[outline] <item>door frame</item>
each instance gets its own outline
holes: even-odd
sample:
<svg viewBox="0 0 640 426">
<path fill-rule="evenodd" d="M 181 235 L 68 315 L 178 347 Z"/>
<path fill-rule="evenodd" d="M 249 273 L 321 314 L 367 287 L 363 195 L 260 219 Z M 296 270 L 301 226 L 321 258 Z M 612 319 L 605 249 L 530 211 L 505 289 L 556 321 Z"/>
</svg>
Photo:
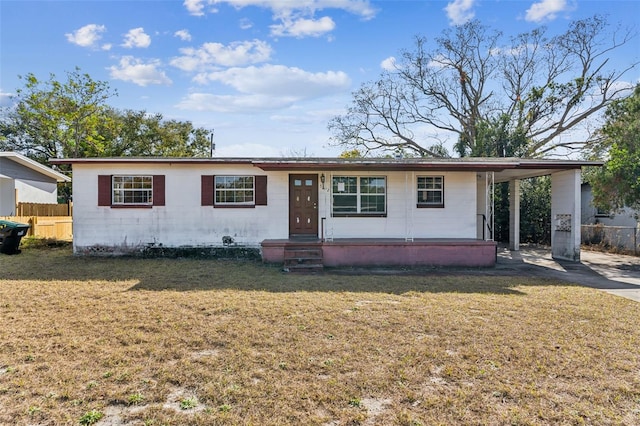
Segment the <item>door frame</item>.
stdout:
<svg viewBox="0 0 640 426">
<path fill-rule="evenodd" d="M 318 173 L 303 173 L 299 174 L 289 174 L 289 238 L 318 238 L 319 232 L 319 225 L 318 202 L 319 198 L 318 177 Z M 311 228 L 309 232 L 302 232 L 294 227 L 294 222 L 296 218 L 296 205 L 294 199 L 294 183 L 296 179 L 300 179 L 304 183 L 308 180 L 312 181 L 310 200 L 309 199 L 310 206 L 306 207 L 303 211 L 310 212 Z"/>
</svg>

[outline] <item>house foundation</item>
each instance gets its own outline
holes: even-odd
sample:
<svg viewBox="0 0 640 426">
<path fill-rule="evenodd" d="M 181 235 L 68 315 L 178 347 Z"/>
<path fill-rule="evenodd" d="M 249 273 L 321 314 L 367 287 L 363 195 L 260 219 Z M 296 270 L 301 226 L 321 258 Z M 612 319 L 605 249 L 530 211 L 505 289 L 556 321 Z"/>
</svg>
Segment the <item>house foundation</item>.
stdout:
<svg viewBox="0 0 640 426">
<path fill-rule="evenodd" d="M 261 243 L 263 261 L 267 263 L 284 263 L 287 249 L 293 247 L 313 246 L 321 248 L 323 266 L 330 267 L 365 266 L 392 266 L 415 267 L 422 266 L 445 267 L 494 267 L 496 262 L 496 242 L 472 239 L 416 239 L 409 241 L 402 239 L 364 239 L 335 239 L 331 241 L 265 240 Z"/>
</svg>

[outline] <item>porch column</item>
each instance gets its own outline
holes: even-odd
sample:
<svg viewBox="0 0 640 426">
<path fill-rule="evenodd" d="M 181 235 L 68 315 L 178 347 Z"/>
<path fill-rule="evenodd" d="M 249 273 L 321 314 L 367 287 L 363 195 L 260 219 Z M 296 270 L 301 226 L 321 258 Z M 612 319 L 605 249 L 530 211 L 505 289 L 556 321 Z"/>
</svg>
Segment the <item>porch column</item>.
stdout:
<svg viewBox="0 0 640 426">
<path fill-rule="evenodd" d="M 520 235 L 520 180 L 517 179 L 509 181 L 509 244 L 510 250 L 519 251 Z"/>
<path fill-rule="evenodd" d="M 580 169 L 575 169 L 555 173 L 551 175 L 552 185 L 551 192 L 551 239 L 552 257 L 556 259 L 580 262 L 580 256 L 581 191 L 580 193 L 581 177 L 581 173 Z"/>
<path fill-rule="evenodd" d="M 487 213 L 487 190 L 486 173 L 478 173 L 477 176 L 476 201 L 477 223 L 477 233 L 476 238 L 480 240 L 487 240 L 487 226 L 486 222 L 487 218 L 486 211 Z"/>
</svg>

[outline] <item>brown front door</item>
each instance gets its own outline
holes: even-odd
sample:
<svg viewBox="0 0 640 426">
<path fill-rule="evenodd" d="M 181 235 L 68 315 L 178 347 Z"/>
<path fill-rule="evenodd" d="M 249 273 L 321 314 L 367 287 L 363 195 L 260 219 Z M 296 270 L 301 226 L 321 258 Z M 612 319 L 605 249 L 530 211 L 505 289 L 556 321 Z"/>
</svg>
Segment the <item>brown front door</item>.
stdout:
<svg viewBox="0 0 640 426">
<path fill-rule="evenodd" d="M 289 183 L 290 187 L 289 192 L 289 231 L 290 237 L 312 237 L 317 238 L 318 234 L 318 185 L 317 180 L 318 176 L 314 174 L 304 174 L 299 175 L 290 175 Z"/>
</svg>

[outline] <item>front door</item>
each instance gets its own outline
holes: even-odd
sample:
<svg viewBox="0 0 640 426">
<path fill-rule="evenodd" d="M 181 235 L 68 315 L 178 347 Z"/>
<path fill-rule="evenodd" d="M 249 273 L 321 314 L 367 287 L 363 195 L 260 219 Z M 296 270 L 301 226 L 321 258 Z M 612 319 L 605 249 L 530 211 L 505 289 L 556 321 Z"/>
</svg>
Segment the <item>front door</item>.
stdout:
<svg viewBox="0 0 640 426">
<path fill-rule="evenodd" d="M 289 192 L 289 231 L 290 237 L 310 237 L 317 238 L 318 234 L 318 186 L 316 174 L 302 174 L 298 175 L 290 175 L 289 183 L 290 187 Z"/>
</svg>

